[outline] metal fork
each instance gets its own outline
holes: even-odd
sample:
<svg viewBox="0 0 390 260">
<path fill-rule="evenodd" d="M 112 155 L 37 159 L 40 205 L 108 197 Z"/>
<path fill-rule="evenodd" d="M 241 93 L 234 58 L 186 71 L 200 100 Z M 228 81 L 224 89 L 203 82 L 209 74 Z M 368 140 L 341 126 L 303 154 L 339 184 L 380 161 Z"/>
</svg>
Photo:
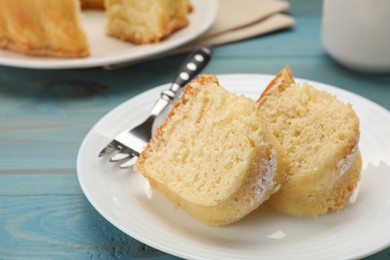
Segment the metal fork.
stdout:
<svg viewBox="0 0 390 260">
<path fill-rule="evenodd" d="M 118 151 L 110 158 L 110 162 L 126 161 L 119 166 L 121 168 L 127 168 L 132 166 L 135 162 L 135 158 L 139 156 L 152 136 L 152 130 L 155 119 L 162 114 L 165 109 L 179 96 L 183 87 L 199 73 L 208 63 L 212 54 L 212 49 L 206 46 L 201 47 L 196 49 L 188 55 L 186 59 L 182 64 L 179 69 L 174 80 L 171 84 L 170 88 L 162 91 L 160 98 L 155 104 L 150 113 L 149 117 L 142 123 L 134 128 L 128 129 L 122 132 L 117 136 L 99 153 L 99 157 L 104 156 L 114 151 Z"/>
</svg>

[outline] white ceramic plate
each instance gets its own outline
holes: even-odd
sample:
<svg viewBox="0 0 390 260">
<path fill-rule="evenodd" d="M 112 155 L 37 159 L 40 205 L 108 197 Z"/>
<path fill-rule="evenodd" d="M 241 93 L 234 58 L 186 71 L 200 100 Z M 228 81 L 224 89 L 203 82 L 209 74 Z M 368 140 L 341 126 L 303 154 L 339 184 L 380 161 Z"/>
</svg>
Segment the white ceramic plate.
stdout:
<svg viewBox="0 0 390 260">
<path fill-rule="evenodd" d="M 356 259 L 379 251 L 390 245 L 390 196 L 388 192 L 390 185 L 390 114 L 387 110 L 364 98 L 344 90 L 317 82 L 307 81 L 316 87 L 335 94 L 342 100 L 352 103 L 361 121 L 361 134 L 360 147 L 364 162 L 359 196 L 356 203 L 348 205 L 345 210 L 316 219 L 296 218 L 284 215 L 265 207 L 259 209 L 235 224 L 217 228 L 208 227 L 193 219 L 174 207 L 159 193 L 151 189 L 144 178 L 139 174 L 130 170 L 119 170 L 116 164 L 108 162 L 108 158 L 98 158 L 97 154 L 111 139 L 124 128 L 135 125 L 144 119 L 160 93 L 167 85 L 152 89 L 127 101 L 103 117 L 90 131 L 83 142 L 79 151 L 77 163 L 78 176 L 82 188 L 90 203 L 109 221 L 118 228 L 134 238 L 162 251 L 188 259 Z M 219 76 L 223 86 L 229 90 L 255 99 L 274 76 L 245 74 Z"/>
<path fill-rule="evenodd" d="M 198 37 L 206 31 L 212 24 L 216 17 L 218 7 L 216 0 L 191 0 L 195 10 L 189 14 L 190 25 L 176 32 L 166 39 L 159 43 L 143 45 L 135 45 L 106 36 L 105 31 L 106 18 L 103 11 L 83 11 L 83 24 L 87 33 L 91 47 L 91 56 L 85 58 L 69 59 L 39 57 L 27 56 L 5 50 L 0 50 L 0 65 L 4 65 L 23 68 L 44 69 L 58 69 L 81 68 L 112 65 L 113 64 L 133 62 L 166 52 L 184 44 Z"/>
</svg>

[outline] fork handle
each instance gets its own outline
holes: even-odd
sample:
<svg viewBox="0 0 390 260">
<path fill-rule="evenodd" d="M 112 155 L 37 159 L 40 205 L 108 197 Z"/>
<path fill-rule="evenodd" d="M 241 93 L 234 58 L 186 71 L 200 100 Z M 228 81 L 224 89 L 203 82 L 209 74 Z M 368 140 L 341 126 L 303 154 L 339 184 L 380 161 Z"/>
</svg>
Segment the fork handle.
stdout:
<svg viewBox="0 0 390 260">
<path fill-rule="evenodd" d="M 160 98 L 152 109 L 151 114 L 152 116 L 156 116 L 160 114 L 169 104 L 171 102 L 178 96 L 181 89 L 206 67 L 211 58 L 212 53 L 212 49 L 207 46 L 203 46 L 196 49 L 190 53 L 180 67 L 177 73 L 175 78 L 170 87 L 170 89 L 162 90 Z"/>
<path fill-rule="evenodd" d="M 172 84 L 170 90 L 177 94 L 180 88 L 182 88 L 189 82 L 198 74 L 202 71 L 211 59 L 212 50 L 209 46 L 203 46 L 196 49 L 190 53 L 180 67 Z"/>
</svg>

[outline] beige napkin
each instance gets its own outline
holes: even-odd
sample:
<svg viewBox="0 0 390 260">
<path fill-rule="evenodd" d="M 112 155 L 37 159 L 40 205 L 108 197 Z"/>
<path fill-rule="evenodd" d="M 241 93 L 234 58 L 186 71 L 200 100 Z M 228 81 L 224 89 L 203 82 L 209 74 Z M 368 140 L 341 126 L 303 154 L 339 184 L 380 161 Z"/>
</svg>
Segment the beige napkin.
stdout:
<svg viewBox="0 0 390 260">
<path fill-rule="evenodd" d="M 295 20 L 291 17 L 281 13 L 289 10 L 290 6 L 287 2 L 276 0 L 219 0 L 218 14 L 215 22 L 205 34 L 196 40 L 174 51 L 175 53 L 177 52 L 186 51 L 200 45 L 217 45 L 245 39 L 278 30 L 291 27 L 295 25 Z"/>
<path fill-rule="evenodd" d="M 289 10 L 290 6 L 287 2 L 279 0 L 218 0 L 218 11 L 216 20 L 207 32 L 199 38 L 192 42 L 186 45 L 157 57 L 151 58 L 154 59 L 191 50 L 195 47 L 201 45 L 208 45 L 213 46 L 241 40 L 257 36 L 278 30 L 291 27 L 295 25 L 295 20 L 290 16 L 281 13 Z M 113 69 L 135 63 L 135 62 L 130 63 L 109 65 L 104 68 Z"/>
</svg>

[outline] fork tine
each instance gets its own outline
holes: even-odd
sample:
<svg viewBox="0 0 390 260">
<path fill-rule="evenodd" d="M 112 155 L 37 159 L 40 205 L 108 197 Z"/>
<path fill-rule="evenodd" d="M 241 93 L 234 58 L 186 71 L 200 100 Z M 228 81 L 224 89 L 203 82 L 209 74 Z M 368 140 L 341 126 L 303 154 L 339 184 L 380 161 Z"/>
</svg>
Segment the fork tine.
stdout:
<svg viewBox="0 0 390 260">
<path fill-rule="evenodd" d="M 115 162 L 124 161 L 119 167 L 123 169 L 131 167 L 135 164 L 136 159 L 145 148 L 146 145 L 152 136 L 152 132 L 156 117 L 161 116 L 164 112 L 180 93 L 182 88 L 207 65 L 211 57 L 212 52 L 210 48 L 206 46 L 203 46 L 190 53 L 179 69 L 169 89 L 163 90 L 160 95 L 160 97 L 155 104 L 150 112 L 149 117 L 140 124 L 132 128 L 125 129 L 118 135 L 100 152 L 98 156 L 101 157 L 114 151 L 118 151 L 110 158 L 110 162 Z"/>
<path fill-rule="evenodd" d="M 135 163 L 137 159 L 137 157 L 136 156 L 132 154 L 125 163 L 122 163 L 119 167 L 120 169 L 124 169 L 132 167 Z"/>
<path fill-rule="evenodd" d="M 106 155 L 107 154 L 111 153 L 115 150 L 117 150 L 117 149 L 114 145 L 110 143 L 111 144 L 109 144 L 101 150 L 101 151 L 98 156 L 101 157 Z"/>
<path fill-rule="evenodd" d="M 129 153 L 124 152 L 120 152 L 111 157 L 109 161 L 112 162 L 122 161 L 122 160 L 126 159 L 132 155 Z"/>
</svg>

